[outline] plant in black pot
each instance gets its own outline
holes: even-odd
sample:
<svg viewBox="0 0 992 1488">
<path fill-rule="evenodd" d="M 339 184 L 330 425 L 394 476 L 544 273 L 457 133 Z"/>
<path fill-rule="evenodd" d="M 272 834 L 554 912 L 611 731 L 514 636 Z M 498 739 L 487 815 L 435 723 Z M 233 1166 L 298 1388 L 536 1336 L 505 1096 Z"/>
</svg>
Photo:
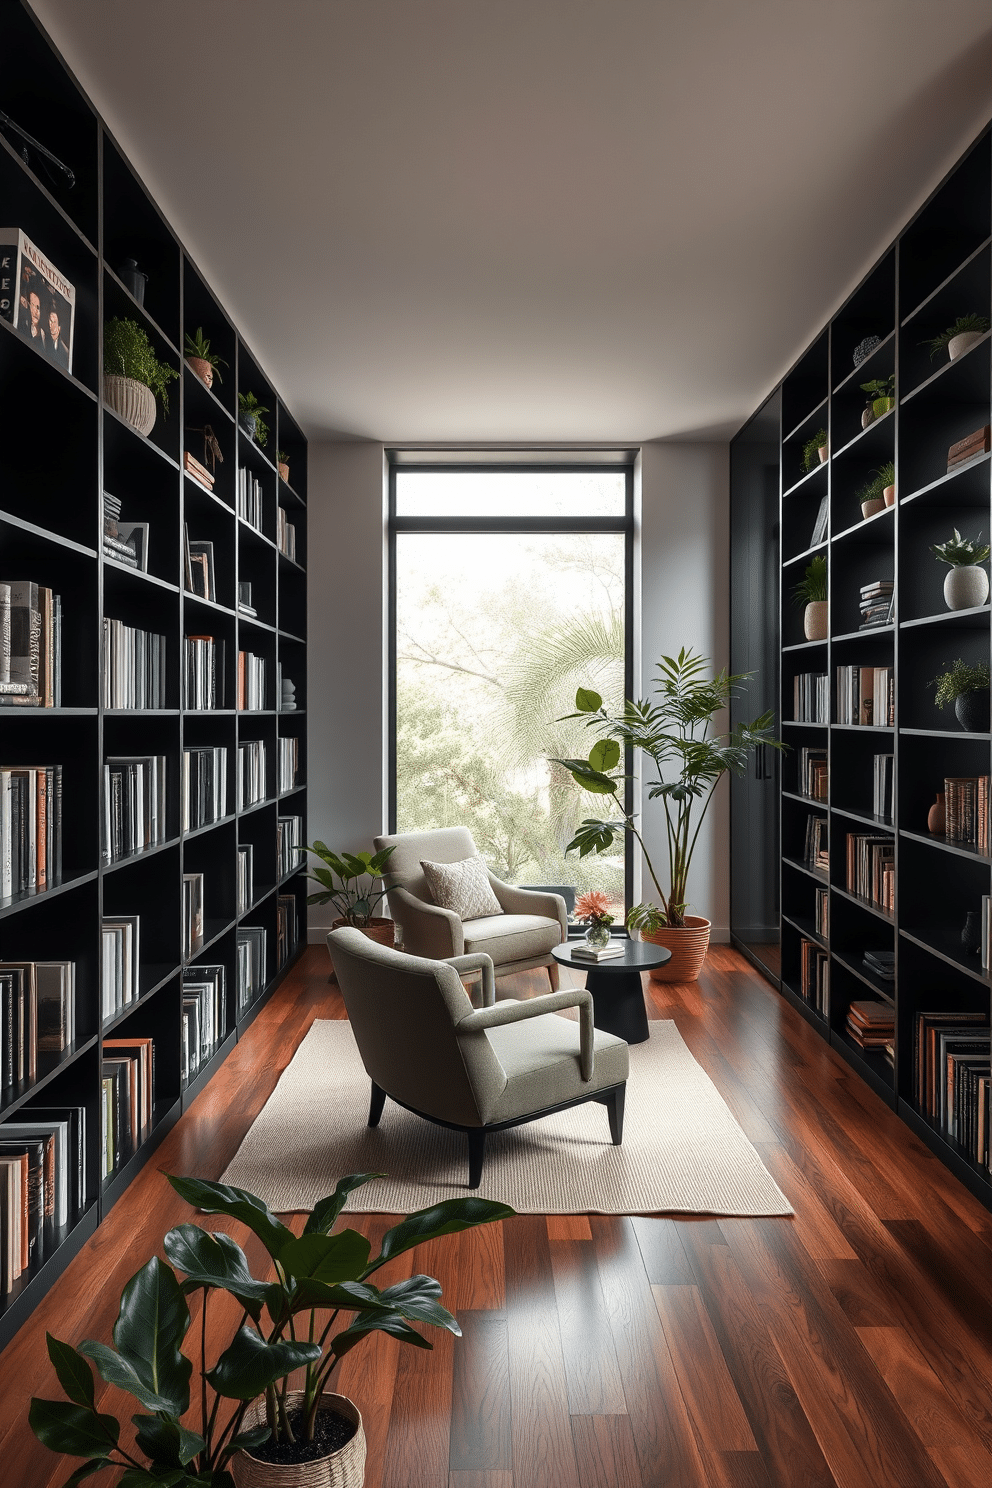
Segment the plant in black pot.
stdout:
<svg viewBox="0 0 992 1488">
<path fill-rule="evenodd" d="M 252 392 L 238 393 L 239 421 L 245 432 L 263 448 L 267 442 L 269 430 L 263 416 L 270 410 L 266 407 L 260 404 Z"/>
<path fill-rule="evenodd" d="M 963 729 L 970 732 L 987 732 L 990 727 L 990 666 L 985 662 L 970 664 L 958 657 L 946 671 L 938 675 L 929 685 L 936 687 L 935 703 L 942 709 L 953 703 L 956 718 Z"/>
<path fill-rule="evenodd" d="M 146 332 L 138 323 L 130 319 L 114 317 L 104 325 L 104 399 L 111 408 L 142 435 L 149 434 L 156 420 L 156 397 L 160 402 L 165 416 L 169 410 L 168 383 L 178 377 L 178 372 L 168 364 L 159 360 Z"/>
</svg>

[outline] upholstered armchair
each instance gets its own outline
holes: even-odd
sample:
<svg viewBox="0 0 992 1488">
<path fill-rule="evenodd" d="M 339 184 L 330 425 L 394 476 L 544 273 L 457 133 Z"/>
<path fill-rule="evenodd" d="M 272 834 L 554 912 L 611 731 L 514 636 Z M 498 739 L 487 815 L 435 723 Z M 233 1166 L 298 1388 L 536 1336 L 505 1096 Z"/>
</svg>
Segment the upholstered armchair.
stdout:
<svg viewBox="0 0 992 1488">
<path fill-rule="evenodd" d="M 460 955 L 448 961 L 417 957 L 377 944 L 354 928 L 342 927 L 327 934 L 327 941 L 355 1039 L 372 1083 L 369 1126 L 378 1126 L 386 1097 L 434 1124 L 465 1133 L 468 1140 L 469 1188 L 479 1187 L 488 1135 L 576 1105 L 594 1100 L 607 1106 L 612 1144 L 622 1143 L 625 1085 L 628 1073 L 628 1046 L 623 1040 L 594 1027 L 591 995 L 582 988 L 550 993 L 524 1001 L 496 1001 L 493 962 L 484 954 Z M 473 1008 L 460 979 L 468 972 L 482 973 L 482 1008 Z M 554 1015 L 569 1006 L 579 1008 L 578 1024 Z"/>
<path fill-rule="evenodd" d="M 448 828 L 375 837 L 375 848 L 394 846 L 386 881 L 390 913 L 399 930 L 398 940 L 407 953 L 438 959 L 481 954 L 489 955 L 497 976 L 537 967 L 546 967 L 552 989 L 559 988 L 558 966 L 551 954 L 552 948 L 567 939 L 568 923 L 565 902 L 559 895 L 514 887 L 501 881 L 483 865 L 470 832 L 465 828 Z M 474 858 L 484 871 L 493 901 L 486 913 L 467 918 L 435 901 L 423 864 L 461 865 Z"/>
</svg>

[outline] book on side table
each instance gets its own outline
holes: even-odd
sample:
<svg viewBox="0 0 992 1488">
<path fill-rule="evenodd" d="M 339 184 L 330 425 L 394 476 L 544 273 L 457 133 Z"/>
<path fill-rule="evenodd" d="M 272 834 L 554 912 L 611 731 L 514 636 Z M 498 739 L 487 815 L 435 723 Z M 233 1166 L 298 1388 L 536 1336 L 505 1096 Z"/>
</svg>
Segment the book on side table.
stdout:
<svg viewBox="0 0 992 1488">
<path fill-rule="evenodd" d="M 604 947 L 593 947 L 583 943 L 576 943 L 571 948 L 572 959 L 582 959 L 596 962 L 624 956 L 624 948 L 620 945 L 611 945 Z"/>
</svg>

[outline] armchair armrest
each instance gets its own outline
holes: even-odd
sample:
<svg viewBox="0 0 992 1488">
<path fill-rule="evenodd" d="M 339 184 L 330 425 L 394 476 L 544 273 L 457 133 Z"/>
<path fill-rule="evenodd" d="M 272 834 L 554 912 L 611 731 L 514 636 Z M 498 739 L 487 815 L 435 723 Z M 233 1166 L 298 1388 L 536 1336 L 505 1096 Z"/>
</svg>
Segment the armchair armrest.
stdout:
<svg viewBox="0 0 992 1488">
<path fill-rule="evenodd" d="M 443 960 L 464 954 L 464 934 L 461 920 L 457 914 L 419 899 L 404 888 L 398 886 L 388 889 L 387 894 L 391 914 L 402 930 L 403 947 L 408 953 L 436 960 Z"/>
<path fill-rule="evenodd" d="M 524 889 L 504 883 L 490 872 L 489 876 L 492 887 L 505 913 L 538 915 L 553 920 L 557 919 L 561 927 L 561 941 L 568 940 L 568 917 L 564 899 L 558 894 Z"/>
<path fill-rule="evenodd" d="M 468 1012 L 456 1025 L 456 1031 L 474 1031 L 521 1021 L 575 1006 L 580 1009 L 580 1070 L 583 1081 L 590 1081 L 594 1072 L 594 1041 L 593 1004 L 591 994 L 584 989 L 568 989 L 519 1002 L 505 1001 Z"/>
<path fill-rule="evenodd" d="M 482 1007 L 489 1007 L 495 1004 L 495 979 L 493 961 L 487 953 L 471 953 L 465 955 L 446 957 L 445 960 L 461 974 L 467 972 L 482 971 Z"/>
</svg>

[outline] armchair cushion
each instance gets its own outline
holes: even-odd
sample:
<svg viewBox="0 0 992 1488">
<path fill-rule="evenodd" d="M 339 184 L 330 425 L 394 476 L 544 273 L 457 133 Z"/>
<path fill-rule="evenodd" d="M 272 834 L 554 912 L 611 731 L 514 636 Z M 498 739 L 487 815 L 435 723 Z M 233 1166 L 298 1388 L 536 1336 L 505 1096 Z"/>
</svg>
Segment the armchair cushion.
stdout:
<svg viewBox="0 0 992 1488">
<path fill-rule="evenodd" d="M 439 863 L 423 860 L 421 864 L 434 904 L 457 914 L 462 921 L 474 920 L 484 916 L 502 915 L 502 907 L 491 886 L 488 871 L 481 857 L 473 856 L 454 863 Z"/>
<path fill-rule="evenodd" d="M 589 1092 L 590 1084 L 583 1081 L 580 1063 L 578 1029 L 575 1023 L 551 1013 L 523 1022 L 513 1022 L 487 1029 L 489 1043 L 507 1077 L 506 1086 L 489 1107 L 488 1121 L 499 1122 L 574 1099 Z M 624 1083 L 628 1076 L 628 1045 L 621 1039 L 596 1028 L 593 1032 L 595 1088 L 602 1089 Z"/>
<path fill-rule="evenodd" d="M 491 956 L 496 965 L 537 957 L 549 953 L 563 938 L 558 920 L 535 915 L 501 913 L 463 922 L 464 950 L 466 954 L 483 952 Z"/>
</svg>

